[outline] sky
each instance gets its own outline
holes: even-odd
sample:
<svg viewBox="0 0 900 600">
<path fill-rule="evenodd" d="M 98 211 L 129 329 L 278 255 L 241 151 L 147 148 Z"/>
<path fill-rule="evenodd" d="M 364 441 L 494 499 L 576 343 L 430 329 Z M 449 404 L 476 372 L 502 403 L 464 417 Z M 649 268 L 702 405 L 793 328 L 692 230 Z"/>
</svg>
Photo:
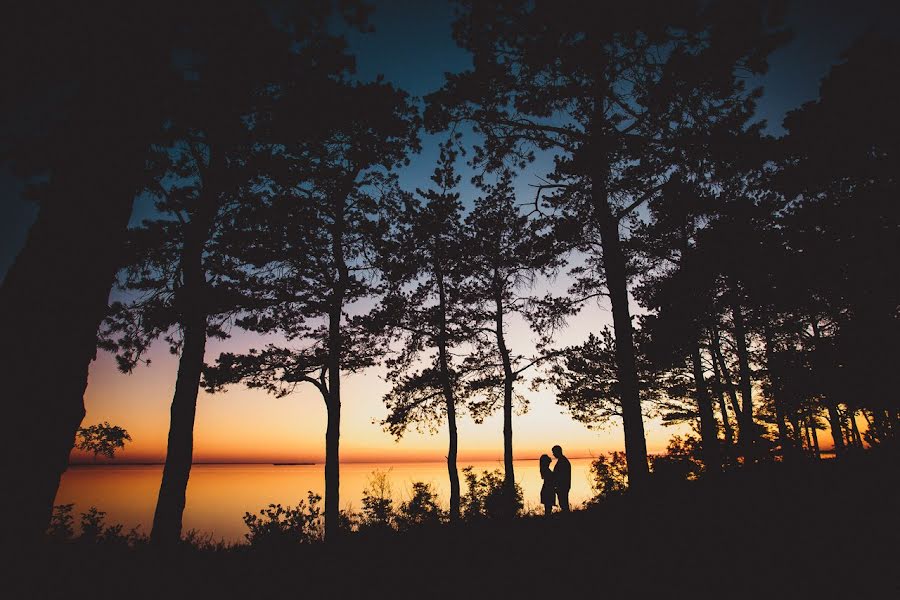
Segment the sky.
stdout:
<svg viewBox="0 0 900 600">
<path fill-rule="evenodd" d="M 289 397 L 278 399 L 236 386 L 225 393 L 210 395 L 200 392 L 195 429 L 195 462 L 321 462 L 324 457 L 325 407 L 315 388 L 302 389 Z M 896 22 L 888 2 L 793 2 L 786 18 L 795 35 L 793 42 L 771 55 L 769 71 L 760 81 L 765 91 L 756 116 L 767 121 L 769 134 L 781 135 L 784 113 L 816 98 L 819 82 L 856 36 L 870 27 L 884 31 Z M 394 0 L 378 2 L 373 17 L 375 33 L 348 35 L 350 50 L 357 56 L 358 78 L 368 81 L 380 74 L 417 97 L 440 87 L 444 73 L 466 69 L 470 63 L 468 54 L 455 46 L 449 32 L 453 6 L 441 1 Z M 85 401 L 87 412 L 85 425 L 105 421 L 125 427 L 134 439 L 118 460 L 153 463 L 164 459 L 169 410 L 178 362 L 161 343 L 150 351 L 151 364 L 126 375 L 116 372 L 114 357 L 101 352 L 91 367 Z M 342 386 L 342 460 L 349 462 L 436 460 L 446 455 L 446 430 L 433 435 L 411 432 L 397 442 L 377 424 L 386 414 L 381 398 L 388 388 L 380 368 L 345 377 Z M 559 443 L 570 456 L 590 456 L 624 447 L 618 422 L 596 432 L 574 421 L 555 404 L 551 390 L 530 391 L 525 381 L 517 389 L 529 399 L 527 412 L 514 417 L 516 458 L 533 458 Z M 21 197 L 22 183 L 0 164 L 0 276 L 4 276 L 23 243 L 37 209 Z M 492 460 L 502 457 L 502 424 L 499 414 L 477 425 L 464 415 L 459 425 L 460 460 Z M 609 307 L 601 303 L 586 308 L 561 335 L 560 343 L 578 343 L 611 322 Z M 440 138 L 425 136 L 422 151 L 401 174 L 401 183 L 409 189 L 427 185 Z M 223 349 L 236 352 L 263 345 L 260 339 L 243 332 L 226 341 L 210 341 L 206 359 L 212 361 Z M 662 452 L 670 435 L 681 432 L 649 419 L 645 424 L 649 452 Z M 532 344 L 531 336 L 522 322 L 510 322 L 510 347 L 526 353 Z M 517 179 L 517 189 L 525 190 L 543 171 L 539 161 Z M 139 202 L 131 222 L 139 222 L 151 209 Z M 547 282 L 541 285 L 562 288 L 564 281 Z M 75 461 L 87 458 L 76 454 Z"/>
</svg>

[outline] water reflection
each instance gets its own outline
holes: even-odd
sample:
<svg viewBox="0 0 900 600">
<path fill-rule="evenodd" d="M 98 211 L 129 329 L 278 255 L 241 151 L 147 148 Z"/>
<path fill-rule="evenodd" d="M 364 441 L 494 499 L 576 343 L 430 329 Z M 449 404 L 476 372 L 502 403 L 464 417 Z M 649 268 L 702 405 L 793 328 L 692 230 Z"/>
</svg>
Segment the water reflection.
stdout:
<svg viewBox="0 0 900 600">
<path fill-rule="evenodd" d="M 228 541 L 241 541 L 246 530 L 241 517 L 246 511 L 255 512 L 270 503 L 293 504 L 306 497 L 307 489 L 322 494 L 324 489 L 324 465 L 232 465 L 195 465 L 192 469 L 184 515 L 184 531 L 194 529 Z M 149 533 L 162 472 L 161 465 L 119 465 L 113 466 L 73 466 L 63 476 L 55 504 L 74 503 L 76 514 L 93 505 L 106 512 L 108 523 L 121 523 L 128 529 L 139 525 L 144 533 Z M 359 511 L 363 491 L 373 470 L 389 470 L 395 504 L 408 498 L 413 480 L 432 483 L 446 507 L 449 489 L 445 462 L 428 463 L 362 463 L 341 465 L 341 504 Z M 527 508 L 538 506 L 541 483 L 537 460 L 515 462 L 517 480 L 523 488 Z M 590 459 L 572 459 L 572 488 L 569 498 L 576 507 L 591 495 L 589 475 Z M 477 471 L 502 469 L 501 462 L 471 462 Z"/>
</svg>

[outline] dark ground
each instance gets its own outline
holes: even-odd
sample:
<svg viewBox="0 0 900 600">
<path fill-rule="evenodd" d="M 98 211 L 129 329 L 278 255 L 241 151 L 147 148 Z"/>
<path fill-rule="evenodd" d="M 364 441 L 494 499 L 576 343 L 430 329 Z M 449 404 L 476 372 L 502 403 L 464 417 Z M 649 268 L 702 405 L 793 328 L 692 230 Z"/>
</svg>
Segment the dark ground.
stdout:
<svg viewBox="0 0 900 600">
<path fill-rule="evenodd" d="M 611 500 L 598 508 L 544 520 L 529 518 L 510 524 L 486 523 L 378 537 L 355 536 L 340 545 L 298 547 L 276 553 L 239 548 L 215 551 L 186 548 L 176 556 L 158 556 L 145 546 L 132 550 L 58 543 L 5 561 L 12 573 L 4 578 L 14 592 L 5 598 L 268 598 L 388 598 L 392 597 L 603 598 L 658 596 L 669 598 L 900 598 L 900 554 L 897 549 L 900 518 L 900 472 L 895 454 L 869 452 L 864 455 L 792 466 L 775 464 L 730 473 L 718 481 L 701 481 L 655 490 L 644 498 L 626 497 Z"/>
</svg>

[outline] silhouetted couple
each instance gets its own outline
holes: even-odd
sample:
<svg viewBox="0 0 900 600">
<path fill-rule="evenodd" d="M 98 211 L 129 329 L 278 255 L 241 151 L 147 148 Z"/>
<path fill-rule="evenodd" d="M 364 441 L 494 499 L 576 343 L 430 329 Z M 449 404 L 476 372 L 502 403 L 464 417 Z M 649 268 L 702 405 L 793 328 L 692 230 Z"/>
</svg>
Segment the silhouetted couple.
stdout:
<svg viewBox="0 0 900 600">
<path fill-rule="evenodd" d="M 545 454 L 540 457 L 540 472 L 544 482 L 541 491 L 541 501 L 545 509 L 545 516 L 549 516 L 557 500 L 562 511 L 569 512 L 569 492 L 571 485 L 571 466 L 569 460 L 564 456 L 561 446 L 557 445 L 552 448 L 552 452 L 557 462 L 552 470 L 550 469 L 551 457 Z"/>
</svg>

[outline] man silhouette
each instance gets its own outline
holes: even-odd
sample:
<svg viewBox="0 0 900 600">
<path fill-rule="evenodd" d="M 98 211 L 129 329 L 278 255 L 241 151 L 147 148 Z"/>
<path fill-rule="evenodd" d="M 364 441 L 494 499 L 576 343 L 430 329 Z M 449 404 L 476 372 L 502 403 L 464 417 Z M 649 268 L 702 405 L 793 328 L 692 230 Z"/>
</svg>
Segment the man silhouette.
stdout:
<svg viewBox="0 0 900 600">
<path fill-rule="evenodd" d="M 571 466 L 569 461 L 563 454 L 562 449 L 558 444 L 552 448 L 552 452 L 557 461 L 553 469 L 555 485 L 559 505 L 562 512 L 569 512 L 569 502 L 568 498 L 571 485 Z"/>
</svg>

